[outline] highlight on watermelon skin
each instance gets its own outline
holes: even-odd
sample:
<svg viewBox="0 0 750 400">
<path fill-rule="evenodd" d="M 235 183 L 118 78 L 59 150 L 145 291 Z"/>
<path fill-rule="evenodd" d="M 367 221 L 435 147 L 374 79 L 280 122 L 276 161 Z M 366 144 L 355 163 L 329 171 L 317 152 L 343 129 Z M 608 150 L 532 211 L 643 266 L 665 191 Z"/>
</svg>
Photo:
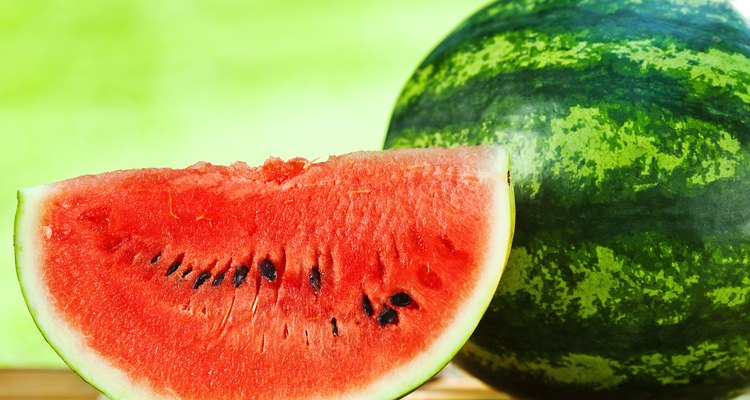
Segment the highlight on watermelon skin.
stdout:
<svg viewBox="0 0 750 400">
<path fill-rule="evenodd" d="M 14 238 L 18 278 L 30 312 L 44 337 L 72 369 L 112 399 L 365 398 L 397 398 L 413 390 L 446 365 L 472 333 L 492 297 L 509 255 L 515 212 L 507 151 L 490 147 L 464 147 L 453 149 L 413 149 L 351 153 L 320 162 L 271 159 L 255 169 L 239 162 L 225 167 L 200 163 L 184 169 L 127 170 L 86 176 L 19 191 Z"/>
</svg>

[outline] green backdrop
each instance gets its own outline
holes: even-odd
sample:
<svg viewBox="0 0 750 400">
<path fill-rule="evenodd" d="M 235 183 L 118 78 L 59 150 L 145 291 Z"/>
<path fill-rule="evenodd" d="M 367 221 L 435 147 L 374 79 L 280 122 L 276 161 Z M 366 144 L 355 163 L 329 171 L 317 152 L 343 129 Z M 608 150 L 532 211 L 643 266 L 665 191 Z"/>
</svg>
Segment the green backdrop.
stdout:
<svg viewBox="0 0 750 400">
<path fill-rule="evenodd" d="M 221 164 L 241 160 L 256 165 L 272 154 L 286 158 L 298 155 L 313 158 L 362 149 L 378 149 L 382 144 L 390 112 L 401 87 L 418 63 L 453 27 L 483 4 L 483 0 L 327 0 L 305 1 L 277 0 L 166 1 L 128 0 L 28 0 L 0 2 L 0 195 L 0 317 L 0 366 L 57 366 L 63 364 L 47 346 L 28 315 L 16 279 L 12 240 L 17 188 L 38 185 L 83 174 L 123 168 L 168 166 L 181 167 L 203 160 Z"/>
</svg>

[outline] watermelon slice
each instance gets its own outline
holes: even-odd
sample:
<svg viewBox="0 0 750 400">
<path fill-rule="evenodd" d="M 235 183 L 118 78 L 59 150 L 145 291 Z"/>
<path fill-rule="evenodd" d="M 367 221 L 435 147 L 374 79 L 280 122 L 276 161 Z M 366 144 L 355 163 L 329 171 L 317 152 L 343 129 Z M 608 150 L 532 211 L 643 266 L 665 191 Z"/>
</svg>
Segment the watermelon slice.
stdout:
<svg viewBox="0 0 750 400">
<path fill-rule="evenodd" d="M 20 283 L 32 316 L 50 344 L 76 372 L 107 395 L 117 399 L 395 398 L 414 389 L 447 363 L 473 331 L 491 299 L 507 259 L 512 235 L 514 211 L 507 152 L 489 147 L 351 153 L 314 164 L 302 159 L 269 159 L 262 167 L 252 168 L 241 162 L 222 167 L 203 163 L 184 169 L 140 169 L 92 175 L 20 191 L 15 234 L 16 261 Z"/>
</svg>

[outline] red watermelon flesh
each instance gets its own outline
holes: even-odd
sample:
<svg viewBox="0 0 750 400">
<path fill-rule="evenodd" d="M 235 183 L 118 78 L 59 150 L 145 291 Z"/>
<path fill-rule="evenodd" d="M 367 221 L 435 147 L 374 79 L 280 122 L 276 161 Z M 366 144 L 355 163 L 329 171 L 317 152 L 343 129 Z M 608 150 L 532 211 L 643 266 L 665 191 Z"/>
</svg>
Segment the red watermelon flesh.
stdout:
<svg viewBox="0 0 750 400">
<path fill-rule="evenodd" d="M 85 176 L 45 186 L 20 191 L 16 223 L 16 255 L 19 278 L 30 310 L 46 339 L 75 371 L 112 398 L 186 398 L 199 399 L 396 397 L 416 387 L 446 364 L 474 329 L 493 294 L 508 255 L 514 213 L 506 152 L 486 147 L 351 153 L 314 164 L 302 159 L 283 161 L 273 158 L 257 169 L 240 162 L 223 167 L 202 163 L 183 169 L 140 169 Z"/>
</svg>

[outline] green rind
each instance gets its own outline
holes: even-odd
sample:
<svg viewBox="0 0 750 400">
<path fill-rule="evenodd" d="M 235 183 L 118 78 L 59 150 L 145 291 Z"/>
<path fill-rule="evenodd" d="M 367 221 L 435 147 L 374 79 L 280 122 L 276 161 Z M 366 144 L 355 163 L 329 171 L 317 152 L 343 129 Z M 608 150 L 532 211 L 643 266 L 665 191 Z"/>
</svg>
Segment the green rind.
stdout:
<svg viewBox="0 0 750 400">
<path fill-rule="evenodd" d="M 36 308 L 29 303 L 29 299 L 26 293 L 24 286 L 21 282 L 21 260 L 25 254 L 23 244 L 20 243 L 19 239 L 19 230 L 21 226 L 21 221 L 24 215 L 26 203 L 23 194 L 23 190 L 17 190 L 17 200 L 18 204 L 14 220 L 14 259 L 16 267 L 16 272 L 21 292 L 32 319 L 45 340 L 56 353 L 60 356 L 60 351 L 48 337 L 38 324 Z M 66 363 L 72 370 L 73 366 Z M 65 362 L 65 358 L 61 360 Z"/>
<path fill-rule="evenodd" d="M 700 0 L 581 1 L 539 1 L 495 2 L 465 22 L 429 55 L 404 89 L 395 109 L 385 147 L 417 147 L 499 143 L 512 151 L 518 207 L 518 226 L 508 267 L 489 312 L 461 356 L 493 384 L 537 398 L 688 399 L 722 398 L 750 387 L 750 165 L 750 34 L 744 19 L 722 1 Z"/>
</svg>

